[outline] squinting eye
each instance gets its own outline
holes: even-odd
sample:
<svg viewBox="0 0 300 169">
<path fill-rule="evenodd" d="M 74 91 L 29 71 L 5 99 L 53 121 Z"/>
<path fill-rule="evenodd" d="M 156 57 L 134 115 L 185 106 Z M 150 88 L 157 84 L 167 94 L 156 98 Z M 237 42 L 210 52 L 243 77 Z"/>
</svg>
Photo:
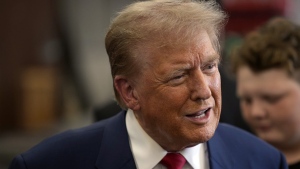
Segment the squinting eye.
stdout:
<svg viewBox="0 0 300 169">
<path fill-rule="evenodd" d="M 252 103 L 252 99 L 249 97 L 240 97 L 240 101 L 247 104 L 251 104 Z"/>
<path fill-rule="evenodd" d="M 176 76 L 171 79 L 177 80 L 175 79 L 179 79 L 183 77 L 183 75 L 178 75 L 180 76 Z"/>
<path fill-rule="evenodd" d="M 283 96 L 266 96 L 262 97 L 265 98 L 263 99 L 270 103 L 275 103 L 279 101 L 282 97 Z"/>
<path fill-rule="evenodd" d="M 213 62 L 215 63 L 208 64 L 206 65 L 201 69 L 205 72 L 210 73 L 216 72 L 215 71 L 217 67 L 217 63 Z"/>
<path fill-rule="evenodd" d="M 216 67 L 216 66 L 215 62 L 214 64 L 211 64 L 207 66 L 208 69 L 212 69 Z"/>
<path fill-rule="evenodd" d="M 185 80 L 185 78 L 186 74 L 182 74 L 182 75 L 173 76 L 168 82 L 170 84 L 175 86 L 178 85 L 182 84 Z"/>
<path fill-rule="evenodd" d="M 170 80 L 173 82 L 180 82 L 184 79 L 185 75 L 184 74 L 182 75 L 175 76 Z"/>
</svg>

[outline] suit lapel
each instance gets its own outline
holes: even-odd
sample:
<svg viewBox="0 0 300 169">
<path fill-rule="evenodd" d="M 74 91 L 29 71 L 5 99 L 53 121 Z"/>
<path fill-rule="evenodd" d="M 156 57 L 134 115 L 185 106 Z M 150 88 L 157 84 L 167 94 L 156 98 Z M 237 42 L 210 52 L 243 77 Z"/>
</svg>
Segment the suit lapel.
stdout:
<svg viewBox="0 0 300 169">
<path fill-rule="evenodd" d="M 100 151 L 97 159 L 96 166 L 99 169 L 104 169 L 108 168 L 113 169 L 136 169 L 136 167 L 133 156 L 131 151 L 130 146 L 128 135 L 125 122 L 125 116 L 127 112 L 123 111 L 116 116 L 106 121 L 106 125 L 104 129 L 102 138 L 101 143 Z M 232 153 L 228 146 L 224 141 L 221 136 L 219 132 L 218 127 L 213 137 L 207 142 L 209 157 L 210 169 L 232 169 L 234 164 L 232 157 Z"/>
<path fill-rule="evenodd" d="M 234 163 L 232 158 L 233 158 L 231 150 L 229 148 L 228 144 L 225 143 L 219 132 L 218 127 L 213 137 L 207 142 L 209 157 L 210 169 L 233 169 L 233 167 Z"/>
<path fill-rule="evenodd" d="M 123 111 L 116 116 L 108 120 L 105 128 L 104 129 L 102 138 L 101 143 L 100 151 L 97 159 L 96 166 L 99 169 L 104 169 L 108 168 L 113 169 L 134 169 L 136 168 L 132 153 L 130 147 L 128 135 L 125 122 L 125 117 L 126 113 L 127 112 Z"/>
</svg>

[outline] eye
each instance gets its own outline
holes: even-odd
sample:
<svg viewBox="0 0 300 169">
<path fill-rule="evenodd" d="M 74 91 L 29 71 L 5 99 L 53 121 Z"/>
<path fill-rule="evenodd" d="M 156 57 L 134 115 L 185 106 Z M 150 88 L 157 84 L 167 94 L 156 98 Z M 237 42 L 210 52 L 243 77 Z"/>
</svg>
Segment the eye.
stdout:
<svg viewBox="0 0 300 169">
<path fill-rule="evenodd" d="M 252 104 L 252 99 L 249 97 L 239 97 L 240 101 L 241 102 L 248 105 Z"/>
<path fill-rule="evenodd" d="M 169 83 L 173 85 L 178 85 L 184 82 L 186 74 L 180 74 L 178 75 L 174 75 L 174 76 L 170 78 Z"/>
<path fill-rule="evenodd" d="M 266 95 L 267 96 L 262 96 L 263 99 L 268 102 L 272 104 L 274 104 L 281 100 L 282 99 L 284 95 L 276 95 L 272 96 Z"/>
<path fill-rule="evenodd" d="M 177 75 L 171 78 L 173 79 L 170 80 L 179 80 L 183 78 L 184 76 L 184 74 L 180 74 L 182 75 Z"/>
<path fill-rule="evenodd" d="M 203 72 L 209 73 L 207 74 L 213 73 L 217 70 L 218 64 L 216 62 L 212 62 L 212 63 L 207 64 L 202 68 Z"/>
<path fill-rule="evenodd" d="M 207 66 L 208 69 L 212 69 L 216 67 L 216 63 L 214 63 Z"/>
</svg>

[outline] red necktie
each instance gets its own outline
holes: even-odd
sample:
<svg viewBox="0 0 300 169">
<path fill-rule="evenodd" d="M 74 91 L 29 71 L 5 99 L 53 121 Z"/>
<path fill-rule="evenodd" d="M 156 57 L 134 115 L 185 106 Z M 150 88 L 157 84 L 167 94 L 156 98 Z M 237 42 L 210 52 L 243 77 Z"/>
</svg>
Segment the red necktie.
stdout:
<svg viewBox="0 0 300 169">
<path fill-rule="evenodd" d="M 184 165 L 186 161 L 186 159 L 179 153 L 167 153 L 167 154 L 161 161 L 161 163 L 167 167 L 169 169 L 182 169 L 182 168 Z"/>
</svg>

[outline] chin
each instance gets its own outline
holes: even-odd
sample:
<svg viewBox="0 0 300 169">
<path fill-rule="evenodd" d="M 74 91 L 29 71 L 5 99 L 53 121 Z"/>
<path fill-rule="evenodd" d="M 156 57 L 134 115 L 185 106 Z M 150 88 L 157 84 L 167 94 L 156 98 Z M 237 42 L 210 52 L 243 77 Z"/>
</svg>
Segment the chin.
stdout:
<svg viewBox="0 0 300 169">
<path fill-rule="evenodd" d="M 206 127 L 204 131 L 202 131 L 202 136 L 200 138 L 201 142 L 205 142 L 211 139 L 213 136 L 218 125 L 218 122 L 215 123 L 210 125 Z"/>
<path fill-rule="evenodd" d="M 209 127 L 204 130 L 202 128 L 201 131 L 198 132 L 200 133 L 197 133 L 193 136 L 197 136 L 192 138 L 191 139 L 192 144 L 189 146 L 194 146 L 200 143 L 202 143 L 206 142 L 212 138 L 215 132 L 216 127 Z"/>
</svg>

